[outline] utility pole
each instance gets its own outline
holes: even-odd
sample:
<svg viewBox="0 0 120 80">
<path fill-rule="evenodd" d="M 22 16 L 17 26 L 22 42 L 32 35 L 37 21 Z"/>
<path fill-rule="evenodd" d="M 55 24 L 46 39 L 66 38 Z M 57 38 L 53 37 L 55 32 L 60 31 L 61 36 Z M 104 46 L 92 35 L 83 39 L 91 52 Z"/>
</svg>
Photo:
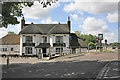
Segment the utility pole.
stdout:
<svg viewBox="0 0 120 80">
<path fill-rule="evenodd" d="M 97 51 L 97 47 L 99 44 L 99 40 L 100 39 L 96 38 L 96 44 L 97 42 L 96 49 L 96 53 Z"/>
<path fill-rule="evenodd" d="M 100 52 L 102 52 L 102 46 L 101 48 L 102 44 L 100 39 Z"/>
</svg>

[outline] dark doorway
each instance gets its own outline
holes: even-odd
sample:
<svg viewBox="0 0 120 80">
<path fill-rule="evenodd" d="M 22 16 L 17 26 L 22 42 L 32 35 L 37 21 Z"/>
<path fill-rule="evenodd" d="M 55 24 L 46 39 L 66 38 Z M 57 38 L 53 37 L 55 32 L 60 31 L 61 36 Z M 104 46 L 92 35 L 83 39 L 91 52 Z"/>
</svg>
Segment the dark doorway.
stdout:
<svg viewBox="0 0 120 80">
<path fill-rule="evenodd" d="M 76 53 L 76 49 L 74 48 L 72 48 L 72 54 Z"/>
<path fill-rule="evenodd" d="M 41 49 L 44 50 L 41 52 L 46 53 L 46 48 Z"/>
<path fill-rule="evenodd" d="M 46 48 L 42 48 L 43 57 L 47 57 L 46 52 Z"/>
</svg>

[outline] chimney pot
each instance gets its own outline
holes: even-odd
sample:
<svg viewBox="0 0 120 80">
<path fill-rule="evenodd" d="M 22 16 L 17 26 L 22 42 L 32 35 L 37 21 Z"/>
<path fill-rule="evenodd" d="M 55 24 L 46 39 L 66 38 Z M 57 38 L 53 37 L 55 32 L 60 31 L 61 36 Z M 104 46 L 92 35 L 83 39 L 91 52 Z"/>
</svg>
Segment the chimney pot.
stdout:
<svg viewBox="0 0 120 80">
<path fill-rule="evenodd" d="M 67 24 L 69 29 L 69 34 L 71 30 L 71 23 L 69 15 L 68 18 Z"/>
<path fill-rule="evenodd" d="M 22 17 L 21 22 L 21 29 L 23 29 L 25 25 L 25 22 L 24 17 Z"/>
<path fill-rule="evenodd" d="M 68 21 L 70 21 L 70 17 L 68 15 Z"/>
</svg>

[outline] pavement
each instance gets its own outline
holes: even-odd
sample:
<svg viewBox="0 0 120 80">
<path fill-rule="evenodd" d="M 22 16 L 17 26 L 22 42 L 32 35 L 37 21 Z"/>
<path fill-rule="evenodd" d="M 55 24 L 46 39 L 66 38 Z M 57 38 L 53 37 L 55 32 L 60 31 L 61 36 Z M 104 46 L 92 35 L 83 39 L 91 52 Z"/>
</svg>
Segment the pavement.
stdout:
<svg viewBox="0 0 120 80">
<path fill-rule="evenodd" d="M 66 61 L 72 61 L 76 60 L 81 61 L 91 61 L 95 60 L 104 61 L 111 61 L 118 60 L 118 52 L 113 52 L 109 53 L 105 52 L 107 53 L 92 52 L 94 53 L 89 53 L 75 54 L 63 56 L 51 59 L 52 60 L 41 60 L 37 58 L 30 58 L 32 57 L 28 58 L 10 58 L 9 62 L 10 60 L 10 64 L 19 63 L 28 63 L 33 64 L 41 62 L 51 62 Z M 1 58 L 0 56 L 1 62 L 0 60 L 0 64 L 5 65 L 7 64 L 7 59 L 5 58 Z"/>
<path fill-rule="evenodd" d="M 103 79 L 114 80 L 120 78 L 119 73 L 120 73 L 119 66 L 120 61 L 118 59 L 118 52 L 113 52 L 109 53 L 86 53 L 82 54 L 70 55 L 60 57 L 52 59 L 48 61 L 44 61 L 34 58 L 11 58 L 10 61 L 10 65 L 8 66 L 4 65 L 6 64 L 6 60 L 5 58 L 1 58 L 3 59 L 2 64 L 2 77 L 5 78 L 84 78 L 96 80 L 105 80 Z"/>
</svg>

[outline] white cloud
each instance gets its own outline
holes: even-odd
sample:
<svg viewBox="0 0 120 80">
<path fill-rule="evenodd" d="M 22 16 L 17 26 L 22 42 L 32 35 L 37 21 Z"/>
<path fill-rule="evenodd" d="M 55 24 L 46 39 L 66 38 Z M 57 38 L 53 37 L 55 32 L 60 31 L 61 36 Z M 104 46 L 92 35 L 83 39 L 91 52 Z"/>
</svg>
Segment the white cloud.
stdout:
<svg viewBox="0 0 120 80">
<path fill-rule="evenodd" d="M 5 37 L 3 36 L 7 35 L 8 32 L 6 28 L 5 27 L 1 27 L 3 28 L 0 28 L 0 38 Z"/>
<path fill-rule="evenodd" d="M 83 23 L 84 24 L 79 26 L 84 30 L 82 31 L 84 31 L 88 33 L 96 35 L 96 34 L 101 33 L 108 32 L 108 26 L 107 25 L 103 20 L 97 19 L 94 17 L 88 17 L 88 19 L 87 17 Z"/>
<path fill-rule="evenodd" d="M 110 22 L 115 23 L 113 22 L 118 22 L 118 13 L 109 14 L 111 13 L 109 13 L 107 17 L 107 20 Z"/>
<path fill-rule="evenodd" d="M 13 25 L 9 25 L 7 29 L 7 30 L 11 32 L 15 32 L 17 34 L 20 32 L 21 28 L 21 24 L 19 23 L 20 24 Z"/>
<path fill-rule="evenodd" d="M 19 33 L 21 30 L 21 23 L 14 25 L 9 25 L 7 29 L 7 31 L 14 32 L 17 34 L 19 34 Z M 24 22 L 27 24 L 31 24 L 31 22 Z M 37 24 L 35 22 L 32 23 Z"/>
<path fill-rule="evenodd" d="M 116 2 L 105 2 L 104 0 L 100 1 L 96 0 L 87 0 L 83 1 L 79 0 L 75 0 L 75 2 L 73 2 L 67 5 L 66 6 L 65 4 L 64 11 L 69 12 L 77 12 L 75 11 L 79 12 L 83 12 L 83 11 L 93 14 L 103 14 L 113 12 L 118 10 L 118 3 Z"/>
<path fill-rule="evenodd" d="M 51 6 L 47 6 L 47 8 L 43 8 L 43 5 L 40 5 L 42 4 L 37 1 L 35 1 L 34 5 L 30 7 L 24 7 L 23 10 L 22 10 L 25 18 L 37 19 L 47 17 L 49 16 L 51 10 L 59 6 L 61 5 L 59 3 L 55 3 L 54 5 L 54 2 Z"/>
<path fill-rule="evenodd" d="M 82 16 L 81 19 L 77 14 L 73 14 L 73 16 L 71 13 L 71 16 L 74 20 L 79 21 L 83 21 L 83 20 Z"/>
<path fill-rule="evenodd" d="M 88 17 L 88 19 L 87 17 L 83 23 L 83 25 L 80 25 L 80 27 L 82 30 L 84 32 L 88 34 L 97 35 L 101 33 L 104 35 L 104 38 L 108 39 L 109 42 L 112 42 L 117 41 L 117 36 L 115 36 L 115 34 L 113 32 L 109 31 L 108 27 L 106 23 L 105 21 L 104 23 L 104 21 L 100 19 L 96 19 L 95 17 Z"/>
<path fill-rule="evenodd" d="M 52 21 L 51 17 L 49 17 L 45 20 L 42 20 L 41 23 L 44 24 L 58 24 L 58 22 L 56 21 Z"/>
</svg>

